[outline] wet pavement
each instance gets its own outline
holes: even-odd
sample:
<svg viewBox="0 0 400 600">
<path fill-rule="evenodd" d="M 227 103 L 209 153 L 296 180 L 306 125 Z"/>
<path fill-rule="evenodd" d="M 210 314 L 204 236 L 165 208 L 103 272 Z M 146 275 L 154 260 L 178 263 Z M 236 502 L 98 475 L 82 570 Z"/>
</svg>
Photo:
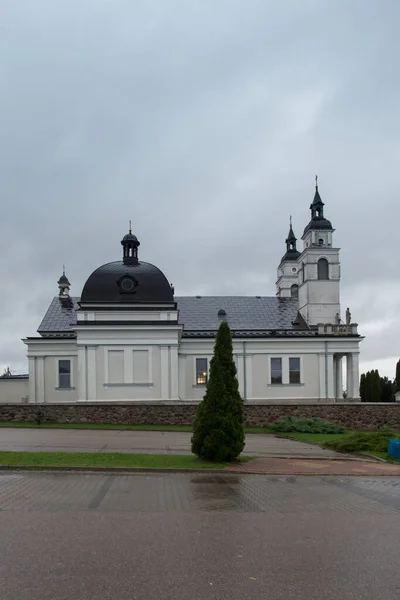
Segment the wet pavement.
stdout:
<svg viewBox="0 0 400 600">
<path fill-rule="evenodd" d="M 104 600 L 241 600 L 265 598 L 269 600 L 397 600 L 400 595 L 400 572 L 398 568 L 398 541 L 400 533 L 400 478 L 272 476 L 220 474 L 149 474 L 131 475 L 43 473 L 2 473 L 0 479 L 0 599 L 5 600 L 90 600 L 97 598 Z"/>
<path fill-rule="evenodd" d="M 50 451 L 73 452 L 105 452 L 177 454 L 191 454 L 190 446 L 191 432 L 183 432 L 138 431 L 130 430 L 96 430 L 0 428 L 0 450 L 15 451 Z M 347 458 L 342 455 L 319 447 L 314 445 L 276 437 L 264 434 L 248 434 L 246 438 L 246 445 L 243 455 L 260 456 L 315 458 Z"/>
<path fill-rule="evenodd" d="M 289 458 L 259 457 L 251 461 L 239 464 L 233 463 L 224 469 L 227 471 L 246 473 L 271 474 L 336 475 L 362 475 L 381 476 L 383 475 L 400 476 L 400 464 L 391 464 L 379 461 L 358 459 L 354 460 L 323 459 L 317 458 L 313 459 L 307 458 L 303 459 Z"/>
</svg>

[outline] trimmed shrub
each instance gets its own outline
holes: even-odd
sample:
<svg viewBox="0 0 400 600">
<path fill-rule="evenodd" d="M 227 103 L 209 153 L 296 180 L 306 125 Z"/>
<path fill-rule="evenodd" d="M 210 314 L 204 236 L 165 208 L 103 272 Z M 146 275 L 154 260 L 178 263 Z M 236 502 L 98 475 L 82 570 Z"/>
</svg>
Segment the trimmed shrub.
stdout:
<svg viewBox="0 0 400 600">
<path fill-rule="evenodd" d="M 330 440 L 324 444 L 327 448 L 341 452 L 387 452 L 390 438 L 398 438 L 398 434 L 387 431 L 375 432 L 355 433 L 338 440 Z"/>
<path fill-rule="evenodd" d="M 274 431 L 279 432 L 292 432 L 311 433 L 336 434 L 345 432 L 345 428 L 341 425 L 337 423 L 315 417 L 307 418 L 289 416 L 276 420 L 268 426 Z"/>
</svg>

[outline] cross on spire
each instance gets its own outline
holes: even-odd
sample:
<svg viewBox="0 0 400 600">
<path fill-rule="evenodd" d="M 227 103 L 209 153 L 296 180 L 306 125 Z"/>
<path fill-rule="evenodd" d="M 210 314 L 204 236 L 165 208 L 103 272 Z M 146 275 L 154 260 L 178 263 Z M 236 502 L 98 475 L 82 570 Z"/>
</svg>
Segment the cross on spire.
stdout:
<svg viewBox="0 0 400 600">
<path fill-rule="evenodd" d="M 131 235 L 132 231 L 131 224 L 131 220 L 129 220 L 129 232 Z"/>
<path fill-rule="evenodd" d="M 315 175 L 315 186 L 318 191 L 318 175 Z"/>
</svg>

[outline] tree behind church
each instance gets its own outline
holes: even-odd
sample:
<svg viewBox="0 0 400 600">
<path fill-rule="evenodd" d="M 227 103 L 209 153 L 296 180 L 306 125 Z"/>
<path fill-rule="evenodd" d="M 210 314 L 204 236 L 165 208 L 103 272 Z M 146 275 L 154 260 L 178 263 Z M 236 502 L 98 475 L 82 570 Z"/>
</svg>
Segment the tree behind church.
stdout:
<svg viewBox="0 0 400 600">
<path fill-rule="evenodd" d="M 243 402 L 239 392 L 236 374 L 236 368 L 233 358 L 231 333 L 228 325 L 224 320 L 219 327 L 214 348 L 214 355 L 210 363 L 210 376 L 207 384 L 205 396 L 197 408 L 192 439 L 192 452 L 201 458 L 223 462 L 232 460 L 238 457 L 244 447 L 243 408 Z"/>
<path fill-rule="evenodd" d="M 398 360 L 396 364 L 395 380 L 394 385 L 394 392 L 396 392 L 400 391 L 400 360 Z"/>
</svg>

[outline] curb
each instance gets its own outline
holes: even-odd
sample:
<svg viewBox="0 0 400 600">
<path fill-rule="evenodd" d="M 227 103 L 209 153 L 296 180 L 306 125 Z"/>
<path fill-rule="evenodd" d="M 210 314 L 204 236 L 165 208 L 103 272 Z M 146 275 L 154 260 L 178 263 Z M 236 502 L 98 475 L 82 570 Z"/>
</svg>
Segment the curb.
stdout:
<svg viewBox="0 0 400 600">
<path fill-rule="evenodd" d="M 163 468 L 117 467 L 96 467 L 64 466 L 53 467 L 51 466 L 22 466 L 0 465 L 0 472 L 27 472 L 70 473 L 74 472 L 89 473 L 128 474 L 132 475 L 141 473 L 154 474 L 161 473 L 177 474 L 181 473 L 185 474 L 230 475 L 239 475 L 243 476 L 256 475 L 260 476 L 315 477 L 331 478 L 344 477 L 369 477 L 373 476 L 374 478 L 399 476 L 397 473 L 392 475 L 391 473 L 379 474 L 341 473 L 334 474 L 330 473 L 312 472 L 308 473 L 288 472 L 243 471 L 237 470 L 211 469 L 183 469 Z"/>
<path fill-rule="evenodd" d="M 196 473 L 207 473 L 222 474 L 231 473 L 242 474 L 242 471 L 227 471 L 223 469 L 191 468 L 167 468 L 125 467 L 73 466 L 50 466 L 18 465 L 0 465 L 0 471 L 33 471 L 64 472 L 88 472 L 111 473 Z"/>
</svg>

